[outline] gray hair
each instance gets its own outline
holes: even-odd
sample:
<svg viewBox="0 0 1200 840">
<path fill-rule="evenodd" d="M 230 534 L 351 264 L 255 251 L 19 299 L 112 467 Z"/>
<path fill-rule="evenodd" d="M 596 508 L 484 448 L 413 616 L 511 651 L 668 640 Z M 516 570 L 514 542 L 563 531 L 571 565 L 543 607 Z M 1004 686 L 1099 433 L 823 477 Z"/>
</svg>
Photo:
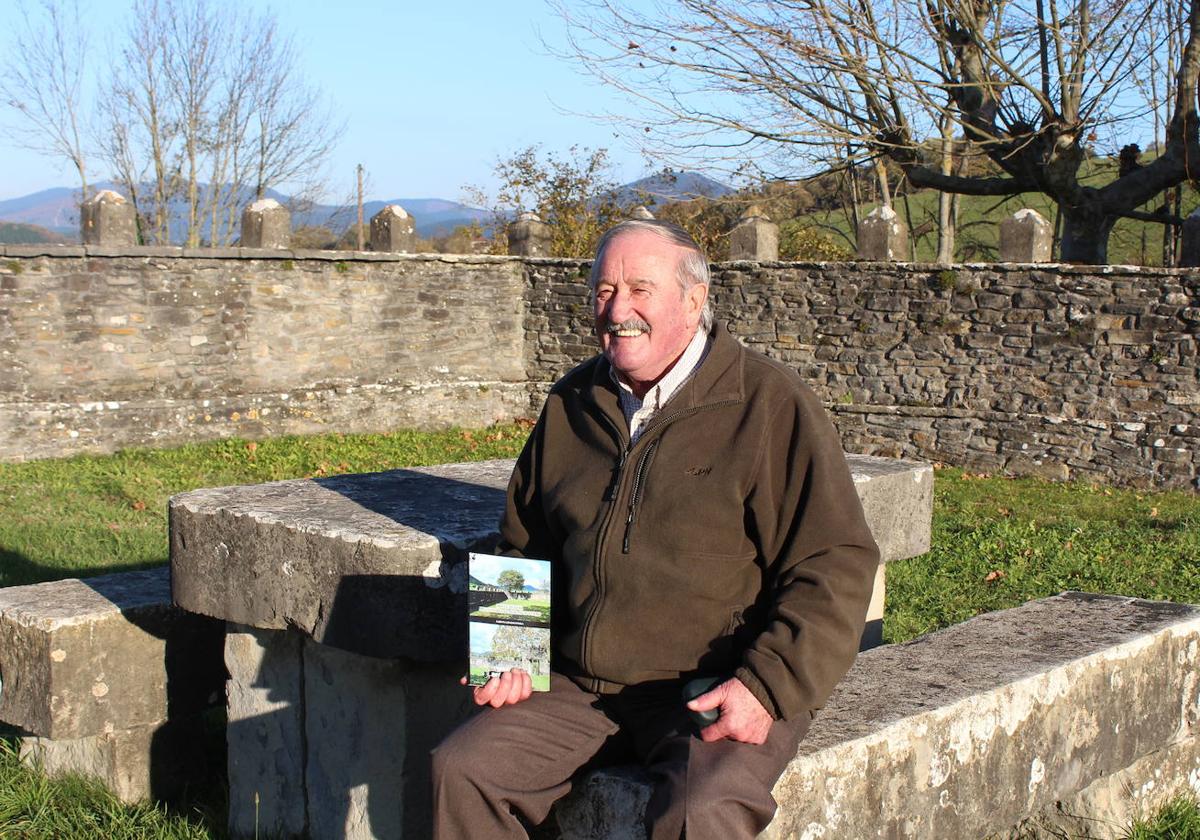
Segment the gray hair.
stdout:
<svg viewBox="0 0 1200 840">
<path fill-rule="evenodd" d="M 701 248 L 687 231 L 677 224 L 665 221 L 649 219 L 630 219 L 617 224 L 604 233 L 598 244 L 589 275 L 589 285 L 594 292 L 602 259 L 608 246 L 621 235 L 642 230 L 650 232 L 667 242 L 687 250 L 677 263 L 677 278 L 682 294 L 698 283 L 710 288 L 711 279 L 708 260 Z M 700 317 L 700 327 L 706 333 L 710 331 L 713 323 L 712 298 L 707 296 Z"/>
</svg>

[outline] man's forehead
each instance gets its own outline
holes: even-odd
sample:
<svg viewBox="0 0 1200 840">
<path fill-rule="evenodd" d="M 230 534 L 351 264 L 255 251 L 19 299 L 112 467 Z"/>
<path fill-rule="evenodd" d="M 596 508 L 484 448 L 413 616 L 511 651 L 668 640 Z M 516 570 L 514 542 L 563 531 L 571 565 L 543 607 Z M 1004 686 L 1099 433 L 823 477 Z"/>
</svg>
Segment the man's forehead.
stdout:
<svg viewBox="0 0 1200 840">
<path fill-rule="evenodd" d="M 615 282 L 619 278 L 626 281 L 639 280 L 652 283 L 673 273 L 685 253 L 685 249 L 649 231 L 634 230 L 624 234 L 612 240 L 601 253 L 598 275 L 599 281 Z"/>
</svg>

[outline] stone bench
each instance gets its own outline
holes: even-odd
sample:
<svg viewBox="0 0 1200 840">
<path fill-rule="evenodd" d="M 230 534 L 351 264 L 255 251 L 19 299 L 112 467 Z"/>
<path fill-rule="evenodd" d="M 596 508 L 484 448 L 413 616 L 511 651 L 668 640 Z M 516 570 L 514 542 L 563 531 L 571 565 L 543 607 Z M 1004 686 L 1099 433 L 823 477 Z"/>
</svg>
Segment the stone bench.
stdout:
<svg viewBox="0 0 1200 840">
<path fill-rule="evenodd" d="M 219 622 L 179 610 L 171 604 L 168 567 L 108 575 L 81 580 L 71 579 L 0 589 L 0 719 L 22 730 L 21 755 L 39 763 L 48 773 L 75 772 L 98 777 L 124 801 L 171 797 L 189 782 L 200 779 L 205 768 L 202 712 L 220 698 L 224 676 L 220 655 L 223 628 Z"/>
<path fill-rule="evenodd" d="M 493 549 L 512 461 L 492 461 L 189 492 L 172 498 L 170 506 L 172 583 L 175 602 L 186 610 L 229 621 L 226 643 L 231 834 L 330 837 L 424 837 L 428 836 L 428 753 L 472 708 L 468 693 L 456 683 L 466 664 L 465 551 Z M 914 556 L 929 550 L 933 473 L 925 464 L 851 455 L 851 471 L 885 561 Z M 876 586 L 874 639 L 882 613 L 883 573 Z"/>
<path fill-rule="evenodd" d="M 974 838 L 1006 833 L 1023 821 L 1045 818 L 1093 837 L 1118 837 L 1131 816 L 1150 813 L 1183 787 L 1200 794 L 1200 678 L 1200 607 L 1117 597 L 1066 593 L 986 615 L 906 643 L 863 652 L 817 720 L 774 790 L 780 809 L 763 838 Z M 555 809 L 563 840 L 645 837 L 639 825 L 651 789 L 645 775 L 634 769 L 595 772 Z"/>
</svg>

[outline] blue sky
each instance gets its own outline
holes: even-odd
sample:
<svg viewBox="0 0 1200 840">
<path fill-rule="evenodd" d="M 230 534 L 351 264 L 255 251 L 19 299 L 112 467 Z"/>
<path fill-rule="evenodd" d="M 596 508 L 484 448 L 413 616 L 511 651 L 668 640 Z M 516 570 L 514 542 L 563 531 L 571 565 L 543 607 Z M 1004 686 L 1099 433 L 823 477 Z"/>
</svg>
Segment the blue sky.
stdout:
<svg viewBox="0 0 1200 840">
<path fill-rule="evenodd" d="M 438 197 L 460 200 L 466 183 L 492 188 L 492 169 L 496 159 L 537 142 L 548 150 L 563 152 L 573 144 L 609 149 L 613 162 L 612 176 L 623 183 L 648 173 L 647 163 L 606 125 L 569 111 L 588 113 L 627 110 L 626 101 L 547 53 L 538 35 L 553 43 L 561 42 L 561 24 L 543 0 L 506 0 L 502 2 L 388 2 L 295 0 L 287 5 L 248 0 L 257 8 L 274 8 L 282 29 L 294 34 L 308 79 L 329 94 L 348 126 L 331 160 L 332 192 L 347 196 L 353 188 L 355 164 L 362 162 L 367 173 L 369 199 Z M 61 163 L 15 147 L 7 137 L 0 137 L 0 200 L 50 187 L 75 185 L 74 173 Z M 126 18 L 129 0 L 80 0 L 81 14 L 98 27 L 92 41 L 101 47 Z M 0 3 L 0 43 L 18 18 L 14 2 Z"/>
</svg>

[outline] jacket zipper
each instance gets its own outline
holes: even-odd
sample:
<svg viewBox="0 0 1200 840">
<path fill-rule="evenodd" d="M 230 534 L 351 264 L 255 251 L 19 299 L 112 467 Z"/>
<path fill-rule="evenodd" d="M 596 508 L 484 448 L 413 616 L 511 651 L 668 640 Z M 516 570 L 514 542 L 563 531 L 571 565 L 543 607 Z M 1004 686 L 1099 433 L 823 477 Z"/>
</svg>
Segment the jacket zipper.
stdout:
<svg viewBox="0 0 1200 840">
<path fill-rule="evenodd" d="M 604 550 L 624 475 L 629 453 L 635 444 L 631 442 L 621 448 L 615 474 L 605 499 L 609 504 L 597 537 L 593 563 L 593 576 L 596 592 L 592 605 L 584 619 L 580 651 L 580 664 L 586 672 L 591 670 L 588 660 L 591 646 L 590 641 L 594 631 L 603 587 L 602 565 Z M 629 552 L 630 527 L 634 519 L 636 501 L 641 495 L 638 489 L 640 482 L 644 482 L 643 470 L 647 463 L 649 453 L 658 446 L 658 438 L 647 444 L 647 450 L 639 461 L 638 476 L 632 496 L 623 544 L 623 553 Z M 639 439 L 644 439 L 650 430 L 658 431 L 681 417 L 712 408 L 718 408 L 740 403 L 736 398 L 677 411 L 650 424 Z M 608 416 L 600 413 L 619 445 L 622 441 L 622 433 Z"/>
<path fill-rule="evenodd" d="M 637 507 L 645 486 L 645 473 L 650 459 L 660 440 L 655 439 L 648 445 L 639 462 L 634 477 L 623 539 L 622 554 L 628 554 L 630 549 L 630 538 L 632 526 L 635 520 Z"/>
<path fill-rule="evenodd" d="M 615 504 L 623 479 L 624 469 L 632 443 L 625 444 L 621 432 L 608 416 L 601 412 L 600 416 L 608 426 L 618 444 L 619 458 L 610 484 L 604 498 L 609 504 L 598 532 L 593 560 L 593 576 L 595 591 L 593 602 L 583 622 L 582 635 L 580 646 L 580 664 L 586 671 L 590 671 L 588 660 L 591 646 L 590 640 L 596 624 L 595 618 L 600 604 L 603 587 L 602 561 L 604 553 L 603 549 L 612 517 L 615 510 Z"/>
</svg>

